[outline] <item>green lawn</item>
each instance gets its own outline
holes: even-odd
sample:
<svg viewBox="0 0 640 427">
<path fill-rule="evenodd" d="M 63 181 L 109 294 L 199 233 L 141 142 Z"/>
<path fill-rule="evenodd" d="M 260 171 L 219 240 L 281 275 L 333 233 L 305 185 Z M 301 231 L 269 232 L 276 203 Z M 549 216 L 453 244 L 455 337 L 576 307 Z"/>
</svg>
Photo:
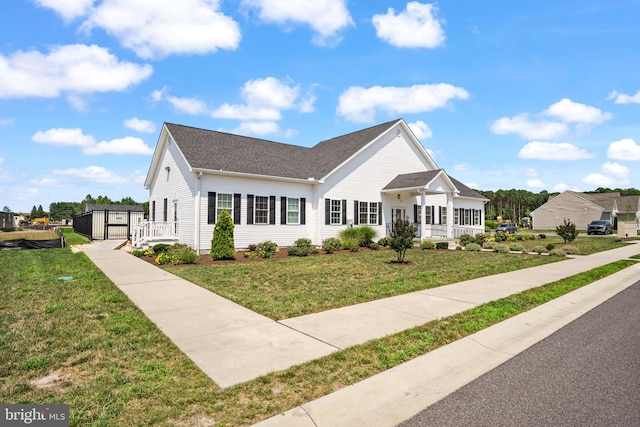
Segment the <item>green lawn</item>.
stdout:
<svg viewBox="0 0 640 427">
<path fill-rule="evenodd" d="M 166 426 L 216 425 L 234 426 L 251 424 L 366 378 L 598 279 L 631 265 L 634 261 L 621 261 L 549 285 L 481 306 L 463 313 L 341 351 L 317 360 L 264 376 L 240 385 L 221 390 L 163 335 L 95 266 L 83 253 L 74 253 L 66 249 L 0 251 L 0 287 L 3 297 L 0 301 L 0 403 L 65 403 L 71 406 L 71 424 L 75 426 L 155 425 Z M 32 382 L 57 375 L 61 380 L 49 387 Z M 273 262 L 273 268 L 280 269 L 280 262 Z M 303 259 L 314 262 L 323 257 Z M 61 280 L 66 276 L 72 276 L 72 280 Z M 432 251 L 438 256 L 447 253 Z"/>
</svg>

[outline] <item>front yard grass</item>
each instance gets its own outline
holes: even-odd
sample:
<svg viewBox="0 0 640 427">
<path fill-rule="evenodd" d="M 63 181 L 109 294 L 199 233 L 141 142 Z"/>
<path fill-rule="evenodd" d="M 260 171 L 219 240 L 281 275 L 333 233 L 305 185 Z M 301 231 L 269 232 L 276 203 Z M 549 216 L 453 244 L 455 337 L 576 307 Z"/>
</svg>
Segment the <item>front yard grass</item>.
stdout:
<svg viewBox="0 0 640 427">
<path fill-rule="evenodd" d="M 634 261 L 621 261 L 497 301 L 381 339 L 371 341 L 283 371 L 273 373 L 227 389 L 220 389 L 162 334 L 103 274 L 83 253 L 74 253 L 66 249 L 0 251 L 0 287 L 3 297 L 0 301 L 0 403 L 65 403 L 71 406 L 71 426 L 151 425 L 170 426 L 211 425 L 226 426 L 249 425 L 364 379 L 484 328 L 631 265 Z M 60 280 L 66 276 L 72 276 L 72 280 Z"/>
<path fill-rule="evenodd" d="M 389 262 L 395 259 L 395 252 L 387 250 L 306 257 L 297 257 L 259 262 L 240 263 L 224 265 L 181 265 L 163 267 L 168 271 L 252 310 L 275 320 L 280 320 L 444 285 L 471 279 L 559 261 L 565 258 L 557 257 L 477 252 L 422 250 L 415 249 L 408 252 L 407 258 L 412 264 L 397 264 Z"/>
</svg>

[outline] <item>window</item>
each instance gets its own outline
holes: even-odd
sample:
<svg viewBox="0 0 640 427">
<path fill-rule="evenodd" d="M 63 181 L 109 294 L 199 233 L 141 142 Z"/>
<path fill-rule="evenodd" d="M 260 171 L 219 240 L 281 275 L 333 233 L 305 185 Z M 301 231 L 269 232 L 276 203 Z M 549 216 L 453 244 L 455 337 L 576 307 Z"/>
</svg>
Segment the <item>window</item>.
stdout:
<svg viewBox="0 0 640 427">
<path fill-rule="evenodd" d="M 440 224 L 445 225 L 447 224 L 447 208 L 445 207 L 440 207 Z"/>
<path fill-rule="evenodd" d="M 432 218 L 433 207 L 431 206 L 425 206 L 425 224 L 433 224 L 433 216 Z M 416 217 L 415 222 L 419 224 L 420 222 L 421 224 L 421 216 L 422 206 L 420 205 L 414 205 L 416 206 L 415 211 L 415 215 Z"/>
<path fill-rule="evenodd" d="M 356 217 L 354 219 L 357 221 L 356 224 L 371 225 L 378 225 L 379 215 L 379 202 L 356 202 L 358 208 L 355 213 Z"/>
<path fill-rule="evenodd" d="M 286 213 L 287 217 L 287 224 L 300 224 L 300 199 L 296 198 L 287 198 L 287 209 Z"/>
<path fill-rule="evenodd" d="M 466 225 L 470 225 L 471 223 L 470 212 L 472 210 L 468 209 L 464 209 L 464 224 Z"/>
<path fill-rule="evenodd" d="M 269 198 L 265 196 L 255 196 L 255 204 L 254 213 L 255 217 L 254 222 L 256 224 L 268 224 L 269 214 Z"/>
<path fill-rule="evenodd" d="M 454 225 L 460 225 L 460 209 L 456 208 L 455 210 L 454 208 Z"/>
<path fill-rule="evenodd" d="M 220 193 L 217 197 L 216 217 L 220 217 L 219 216 L 224 208 L 231 214 L 233 213 L 233 194 L 224 194 Z"/>
<path fill-rule="evenodd" d="M 473 211 L 473 225 L 480 225 L 481 223 L 480 212 L 482 211 L 475 209 Z"/>
<path fill-rule="evenodd" d="M 330 220 L 330 224 L 333 225 L 337 225 L 342 224 L 342 204 L 341 200 L 336 200 L 332 199 L 331 201 Z"/>
</svg>

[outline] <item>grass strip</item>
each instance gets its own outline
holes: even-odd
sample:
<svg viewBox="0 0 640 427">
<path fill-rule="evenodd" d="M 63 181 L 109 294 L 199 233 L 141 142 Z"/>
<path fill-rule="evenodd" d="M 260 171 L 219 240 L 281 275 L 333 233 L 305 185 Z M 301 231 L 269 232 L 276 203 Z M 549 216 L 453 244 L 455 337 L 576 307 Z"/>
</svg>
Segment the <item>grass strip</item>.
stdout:
<svg viewBox="0 0 640 427">
<path fill-rule="evenodd" d="M 270 374 L 227 389 L 220 389 L 162 334 L 102 273 L 83 253 L 74 254 L 68 249 L 0 251 L 0 288 L 4 295 L 0 302 L 0 401 L 7 403 L 68 403 L 71 407 L 71 426 L 151 425 L 210 425 L 231 426 L 251 424 L 369 377 L 439 347 L 627 267 L 634 261 L 620 261 L 449 317 L 378 340 L 374 340 L 286 370 Z M 59 280 L 60 276 L 73 276 L 72 280 Z M 56 376 L 58 381 L 42 382 Z"/>
</svg>

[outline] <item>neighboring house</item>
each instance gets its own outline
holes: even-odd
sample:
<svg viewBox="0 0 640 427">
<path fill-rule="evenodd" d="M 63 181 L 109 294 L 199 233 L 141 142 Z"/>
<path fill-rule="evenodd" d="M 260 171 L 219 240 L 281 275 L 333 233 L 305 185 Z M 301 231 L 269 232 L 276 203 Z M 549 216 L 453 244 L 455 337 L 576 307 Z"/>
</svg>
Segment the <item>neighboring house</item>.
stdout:
<svg viewBox="0 0 640 427">
<path fill-rule="evenodd" d="M 487 199 L 451 177 L 439 168 L 403 120 L 399 119 L 321 142 L 310 148 L 167 123 L 162 128 L 144 186 L 150 190 L 149 223 L 134 243 L 138 246 L 153 242 L 154 227 L 176 230 L 179 241 L 189 245 L 199 252 L 209 250 L 215 223 L 223 208 L 230 212 L 235 223 L 234 240 L 237 248 L 243 248 L 269 239 L 281 246 L 291 246 L 297 238 L 310 238 L 315 246 L 328 237 L 337 237 L 340 230 L 350 226 L 369 225 L 377 231 L 378 238 L 387 235 L 395 218 L 406 218 L 418 224 L 420 236 L 451 238 L 464 234 L 484 233 L 484 205 Z"/>
<path fill-rule="evenodd" d="M 11 212 L 8 212 L 0 211 L 0 230 L 7 231 L 11 231 L 15 229 L 16 227 L 15 219 L 15 214 Z"/>
<path fill-rule="evenodd" d="M 621 196 L 619 192 L 589 194 L 585 193 L 570 191 L 566 191 L 556 196 L 551 198 L 544 204 L 536 209 L 532 212 L 533 222 L 533 228 L 541 230 L 548 229 L 555 229 L 555 227 L 562 224 L 564 219 L 569 220 L 576 225 L 576 229 L 581 230 L 585 230 L 590 222 L 594 220 L 607 220 L 614 224 L 618 213 L 621 211 L 620 204 L 624 202 L 626 210 L 627 198 Z M 633 207 L 629 210 L 633 211 Z"/>
</svg>

